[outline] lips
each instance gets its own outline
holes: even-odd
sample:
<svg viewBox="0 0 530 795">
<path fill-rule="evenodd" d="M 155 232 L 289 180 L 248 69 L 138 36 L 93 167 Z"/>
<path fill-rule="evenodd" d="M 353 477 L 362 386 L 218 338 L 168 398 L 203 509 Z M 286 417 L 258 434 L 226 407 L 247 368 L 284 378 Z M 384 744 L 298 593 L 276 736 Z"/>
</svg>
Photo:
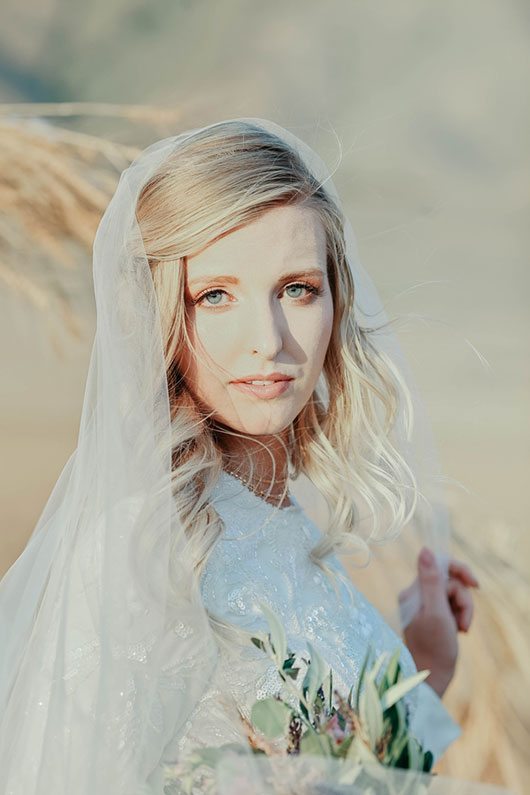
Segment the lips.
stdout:
<svg viewBox="0 0 530 795">
<path fill-rule="evenodd" d="M 242 379 L 235 379 L 230 383 L 250 383 L 253 381 L 264 381 L 268 383 L 278 381 L 289 380 L 293 380 L 293 377 L 289 376 L 279 373 L 274 373 L 269 375 L 254 374 Z"/>
<path fill-rule="evenodd" d="M 261 384 L 269 384 L 284 381 L 294 380 L 289 378 L 265 379 L 255 379 L 244 380 L 233 382 L 234 383 L 240 383 L 251 384 L 257 382 Z"/>
<path fill-rule="evenodd" d="M 236 382 L 232 382 L 233 387 L 250 396 L 265 399 L 272 399 L 280 396 L 290 389 L 290 384 L 293 379 L 284 379 L 275 380 L 270 379 L 264 384 L 255 384 L 243 381 Z"/>
</svg>

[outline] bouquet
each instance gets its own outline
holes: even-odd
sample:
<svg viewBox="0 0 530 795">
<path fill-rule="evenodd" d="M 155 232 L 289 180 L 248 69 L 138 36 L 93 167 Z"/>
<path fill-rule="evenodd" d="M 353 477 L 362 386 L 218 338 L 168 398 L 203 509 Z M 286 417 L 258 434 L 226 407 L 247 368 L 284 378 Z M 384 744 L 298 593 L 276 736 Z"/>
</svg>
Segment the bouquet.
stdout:
<svg viewBox="0 0 530 795">
<path fill-rule="evenodd" d="M 290 698 L 278 696 L 258 700 L 253 704 L 249 720 L 240 712 L 248 744 L 229 743 L 218 747 L 200 747 L 182 763 L 167 768 L 165 795 L 185 795 L 193 793 L 277 793 L 369 793 L 387 795 L 392 793 L 425 792 L 434 757 L 409 731 L 408 713 L 402 698 L 431 673 L 426 669 L 404 680 L 399 662 L 400 647 L 388 659 L 389 653 L 382 654 L 371 668 L 372 646 L 368 648 L 358 681 L 346 697 L 333 688 L 333 674 L 312 644 L 307 642 L 309 657 L 302 659 L 306 666 L 303 677 L 296 663 L 296 655 L 288 649 L 285 630 L 278 616 L 266 604 L 260 604 L 270 630 L 265 637 L 252 637 L 251 642 L 271 658 Z M 416 772 L 416 776 L 391 775 L 390 768 Z"/>
</svg>

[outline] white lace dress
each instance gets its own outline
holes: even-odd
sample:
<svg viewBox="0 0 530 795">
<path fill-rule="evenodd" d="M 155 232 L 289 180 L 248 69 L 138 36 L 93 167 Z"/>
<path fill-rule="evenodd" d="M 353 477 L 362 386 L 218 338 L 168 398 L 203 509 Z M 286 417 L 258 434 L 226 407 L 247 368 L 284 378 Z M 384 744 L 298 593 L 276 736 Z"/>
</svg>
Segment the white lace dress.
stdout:
<svg viewBox="0 0 530 795">
<path fill-rule="evenodd" d="M 405 677 L 417 671 L 411 653 L 376 609 L 352 584 L 343 566 L 334 555 L 326 561 L 346 578 L 337 595 L 329 578 L 310 560 L 309 553 L 322 532 L 307 516 L 291 493 L 291 507 L 277 509 L 245 487 L 239 480 L 223 472 L 216 486 L 213 505 L 225 523 L 225 530 L 208 559 L 201 581 L 203 599 L 211 615 L 251 631 L 267 632 L 267 627 L 258 605 L 260 601 L 267 603 L 283 620 L 290 649 L 297 654 L 308 653 L 306 640 L 310 641 L 332 669 L 334 686 L 346 696 L 357 677 L 370 642 L 377 655 L 401 647 L 401 666 Z M 279 692 L 282 684 L 273 664 L 262 651 L 248 643 L 221 651 L 213 678 L 176 741 L 165 749 L 164 762 L 175 761 L 194 747 L 245 741 L 237 706 L 248 718 L 254 701 Z M 435 761 L 461 732 L 432 688 L 423 682 L 405 697 L 414 735 L 433 753 Z"/>
</svg>

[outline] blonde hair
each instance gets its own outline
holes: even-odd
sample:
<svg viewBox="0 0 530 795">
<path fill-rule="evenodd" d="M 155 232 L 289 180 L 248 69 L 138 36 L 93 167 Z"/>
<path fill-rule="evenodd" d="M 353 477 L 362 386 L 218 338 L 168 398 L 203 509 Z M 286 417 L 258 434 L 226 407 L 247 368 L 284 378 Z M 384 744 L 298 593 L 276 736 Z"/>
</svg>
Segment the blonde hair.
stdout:
<svg viewBox="0 0 530 795">
<path fill-rule="evenodd" d="M 412 404 L 405 382 L 389 357 L 370 340 L 373 329 L 359 326 L 353 309 L 355 288 L 346 256 L 343 216 L 340 209 L 299 156 L 283 139 L 252 123 L 238 120 L 220 123 L 191 134 L 142 189 L 137 206 L 137 216 L 160 308 L 172 421 L 173 490 L 179 516 L 184 525 L 197 571 L 201 570 L 224 525 L 210 503 L 211 493 L 222 469 L 222 455 L 218 443 L 220 429 L 187 389 L 182 366 L 182 351 L 191 348 L 186 321 L 184 264 L 187 258 L 230 232 L 255 220 L 271 208 L 302 203 L 318 212 L 326 234 L 327 269 L 334 309 L 332 332 L 321 375 L 312 396 L 288 429 L 288 459 L 292 479 L 304 472 L 325 498 L 331 511 L 330 528 L 312 551 L 312 560 L 329 573 L 323 559 L 333 552 L 369 551 L 368 541 L 379 543 L 397 535 L 414 511 L 418 494 L 414 475 L 392 440 L 392 431 L 400 412 L 406 427 L 412 427 Z M 358 526 L 363 508 L 371 523 L 369 535 L 359 533 Z"/>
</svg>

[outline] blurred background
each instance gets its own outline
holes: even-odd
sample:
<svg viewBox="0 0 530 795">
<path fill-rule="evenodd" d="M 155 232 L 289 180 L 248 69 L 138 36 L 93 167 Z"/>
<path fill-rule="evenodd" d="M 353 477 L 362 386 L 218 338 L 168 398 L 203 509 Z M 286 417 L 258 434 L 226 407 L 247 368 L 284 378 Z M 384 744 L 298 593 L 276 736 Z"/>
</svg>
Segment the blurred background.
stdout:
<svg viewBox="0 0 530 795">
<path fill-rule="evenodd" d="M 305 140 L 327 161 L 357 236 L 360 258 L 384 297 L 388 314 L 401 319 L 399 334 L 430 411 L 444 471 L 452 483 L 447 490 L 455 529 L 452 555 L 469 563 L 479 580 L 472 631 L 460 637 L 459 669 L 443 701 L 464 732 L 434 769 L 441 774 L 504 785 L 523 793 L 530 775 L 530 584 L 529 489 L 530 429 L 529 205 L 530 191 L 530 5 L 524 0 L 419 1 L 349 0 L 257 3 L 239 0 L 160 0 L 149 5 L 133 0 L 25 0 L 1 0 L 0 45 L 0 311 L 2 471 L 0 482 L 0 576 L 21 552 L 76 441 L 95 322 L 90 250 L 98 223 L 123 168 L 149 142 L 212 122 L 239 116 L 270 118 Z"/>
</svg>

